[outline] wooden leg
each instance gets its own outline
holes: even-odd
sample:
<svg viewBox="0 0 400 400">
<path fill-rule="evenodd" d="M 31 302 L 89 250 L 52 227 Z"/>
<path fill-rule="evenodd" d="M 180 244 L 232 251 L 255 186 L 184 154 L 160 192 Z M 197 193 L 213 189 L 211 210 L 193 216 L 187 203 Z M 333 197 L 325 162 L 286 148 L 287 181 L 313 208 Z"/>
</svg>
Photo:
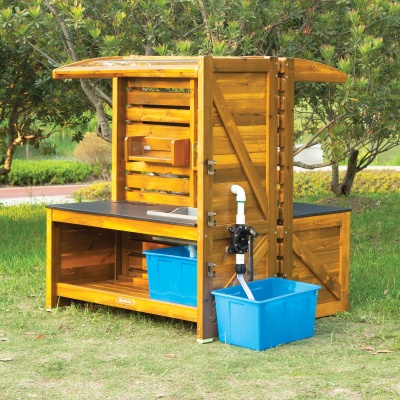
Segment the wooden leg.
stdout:
<svg viewBox="0 0 400 400">
<path fill-rule="evenodd" d="M 46 223 L 47 227 L 46 244 L 46 308 L 49 309 L 56 307 L 58 305 L 57 292 L 57 284 L 60 278 L 60 240 L 61 242 L 59 224 L 52 221 L 52 210 L 48 209 L 46 217 L 47 219 Z"/>
</svg>

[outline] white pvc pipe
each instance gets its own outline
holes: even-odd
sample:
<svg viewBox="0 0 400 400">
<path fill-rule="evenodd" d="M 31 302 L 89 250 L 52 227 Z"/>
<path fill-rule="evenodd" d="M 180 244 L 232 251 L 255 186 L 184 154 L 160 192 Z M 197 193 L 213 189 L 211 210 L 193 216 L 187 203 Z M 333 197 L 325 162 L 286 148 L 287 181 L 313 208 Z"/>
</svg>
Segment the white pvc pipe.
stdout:
<svg viewBox="0 0 400 400">
<path fill-rule="evenodd" d="M 235 184 L 231 186 L 231 192 L 236 195 L 237 207 L 236 224 L 241 225 L 245 225 L 245 218 L 244 205 L 246 201 L 246 195 L 244 190 L 240 185 Z M 243 289 L 249 300 L 255 300 L 253 295 L 244 278 L 244 274 L 237 274 L 237 278 Z M 238 265 L 245 264 L 245 255 L 236 253 L 236 264 Z"/>
<path fill-rule="evenodd" d="M 240 186 L 236 184 L 235 184 L 231 186 L 231 192 L 236 195 L 237 207 L 236 224 L 240 225 L 244 225 L 245 223 L 245 219 L 244 206 L 246 199 L 246 195 L 244 189 Z"/>
<path fill-rule="evenodd" d="M 243 289 L 248 298 L 248 299 L 252 300 L 256 300 L 255 299 L 253 295 L 244 278 L 243 274 L 237 274 L 237 278 Z"/>
</svg>

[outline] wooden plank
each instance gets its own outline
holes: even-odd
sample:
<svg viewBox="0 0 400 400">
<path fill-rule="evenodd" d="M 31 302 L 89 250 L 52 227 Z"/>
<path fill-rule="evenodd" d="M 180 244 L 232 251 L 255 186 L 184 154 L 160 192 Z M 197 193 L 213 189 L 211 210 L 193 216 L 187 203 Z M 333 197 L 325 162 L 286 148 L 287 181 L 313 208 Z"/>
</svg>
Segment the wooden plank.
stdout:
<svg viewBox="0 0 400 400">
<path fill-rule="evenodd" d="M 137 172 L 150 173 L 170 175 L 177 175 L 187 177 L 189 178 L 190 171 L 188 167 L 179 167 L 171 165 L 167 165 L 152 163 L 148 163 L 141 161 L 132 161 L 125 163 L 125 168 L 127 172 L 131 171 L 132 172 Z"/>
<path fill-rule="evenodd" d="M 211 294 L 213 287 L 213 277 L 207 275 L 207 263 L 214 263 L 213 242 L 213 234 L 214 228 L 208 225 L 208 212 L 212 212 L 213 200 L 213 175 L 208 175 L 207 160 L 213 160 L 213 127 L 212 123 L 213 103 L 212 93 L 213 87 L 213 57 L 206 56 L 200 59 L 199 67 L 198 92 L 198 144 L 197 153 L 198 157 L 197 166 L 197 186 L 198 234 L 197 238 L 198 260 L 197 283 L 198 283 L 197 296 L 198 301 L 197 314 L 197 337 L 198 341 L 205 341 L 210 340 L 217 335 L 217 327 L 215 317 L 215 310 L 213 306 L 213 298 Z"/>
<path fill-rule="evenodd" d="M 54 79 L 61 79 L 112 78 L 137 77 L 180 78 L 193 78 L 197 77 L 197 59 L 177 60 L 169 59 L 151 60 L 146 57 L 138 58 L 136 60 L 131 57 L 106 57 L 102 58 L 80 61 L 53 70 L 52 75 Z"/>
<path fill-rule="evenodd" d="M 347 78 L 347 74 L 339 70 L 329 66 L 317 62 L 295 58 L 294 61 L 294 77 L 295 81 L 321 82 L 342 83 L 346 82 Z"/>
<path fill-rule="evenodd" d="M 95 251 L 75 253 L 63 255 L 61 257 L 61 269 L 72 268 L 77 268 L 83 266 L 89 266 L 115 263 L 115 253 L 114 249 L 106 249 L 102 251 Z"/>
<path fill-rule="evenodd" d="M 76 285 L 65 283 L 58 283 L 57 288 L 57 295 L 73 299 L 116 307 L 168 317 L 196 322 L 197 318 L 197 312 L 196 307 L 191 307 L 174 303 L 162 302 L 149 299 L 140 287 L 135 287 L 131 286 L 130 292 L 122 289 L 124 287 L 120 284 L 113 284 L 111 280 L 108 285 L 102 285 L 99 283 Z M 125 281 L 125 287 L 127 284 Z"/>
<path fill-rule="evenodd" d="M 124 157 L 124 144 L 126 124 L 126 79 L 113 79 L 113 103 L 114 105 L 112 113 L 113 122 L 112 127 L 112 200 L 117 201 L 124 200 L 125 192 L 124 188 L 125 180 Z"/>
<path fill-rule="evenodd" d="M 193 227 L 140 220 L 110 216 L 99 216 L 91 214 L 78 213 L 64 210 L 53 210 L 52 212 L 52 218 L 53 222 L 63 222 L 73 224 L 86 226 L 101 227 L 107 229 L 112 229 L 118 231 L 135 232 L 152 235 L 152 237 L 156 231 L 158 236 L 163 236 L 173 238 L 189 240 L 197 240 L 197 228 Z"/>
<path fill-rule="evenodd" d="M 334 227 L 342 227 L 342 218 L 341 213 L 336 213 L 334 214 L 329 214 L 316 216 L 297 218 L 294 219 L 294 231 L 301 231 L 312 230 L 321 228 Z"/>
<path fill-rule="evenodd" d="M 249 72 L 253 73 L 262 72 L 269 72 L 270 68 L 269 64 L 263 57 L 259 58 L 251 57 L 214 57 L 213 59 L 215 72 L 227 72 L 244 73 Z"/>
<path fill-rule="evenodd" d="M 250 182 L 253 191 L 258 201 L 258 204 L 266 219 L 268 216 L 268 199 L 264 191 L 261 190 L 262 185 L 260 179 L 248 153 L 241 137 L 239 131 L 220 90 L 219 91 L 217 80 L 214 78 L 213 95 L 214 103 L 223 121 L 226 131 L 230 138 L 233 146 Z"/>
<path fill-rule="evenodd" d="M 155 176 L 140 174 L 135 174 L 131 175 L 126 175 L 126 186 L 130 188 L 142 188 L 146 190 L 151 190 L 168 192 L 183 193 L 189 193 L 190 189 L 190 183 L 189 179 L 185 178 L 173 177 L 165 177 Z"/>
<path fill-rule="evenodd" d="M 342 299 L 341 310 L 344 311 L 348 311 L 349 307 L 349 290 L 350 268 L 350 212 L 342 213 L 341 244 L 340 248 L 339 265 L 339 278 L 342 286 L 341 301 Z"/>
<path fill-rule="evenodd" d="M 126 127 L 126 133 L 127 137 L 142 136 L 152 137 L 150 136 L 158 137 L 179 139 L 186 138 L 190 137 L 190 126 L 177 126 L 154 124 L 149 124 L 135 123 L 131 122 Z"/>
<path fill-rule="evenodd" d="M 266 149 L 265 156 L 266 160 L 265 169 L 265 191 L 268 198 L 268 207 L 269 213 L 267 222 L 269 243 L 268 258 L 266 268 L 266 272 L 267 276 L 272 276 L 276 275 L 278 271 L 277 260 L 278 259 L 277 252 L 277 222 L 278 218 L 277 201 L 277 177 L 276 173 L 277 169 L 278 128 L 276 114 L 277 116 L 278 84 L 278 63 L 276 58 L 272 57 L 268 60 L 270 70 L 266 78 L 266 101 L 265 99 L 267 113 L 266 124 Z"/>
<path fill-rule="evenodd" d="M 190 89 L 190 79 L 182 79 L 174 78 L 164 79 L 152 77 L 136 77 L 128 78 L 128 82 L 127 86 L 131 89 L 135 88 L 138 89 L 161 89 L 159 88 L 166 89 Z"/>
<path fill-rule="evenodd" d="M 131 91 L 133 90 L 127 92 L 127 103 L 133 105 L 145 105 L 147 106 L 152 105 L 176 107 L 190 107 L 190 93 L 178 92 L 171 92 L 149 91 Z"/>
<path fill-rule="evenodd" d="M 81 281 L 96 280 L 94 281 L 112 279 L 114 278 L 114 269 L 115 263 L 110 264 L 92 265 L 87 266 L 73 267 L 61 270 L 61 277 L 60 281 L 63 282 L 73 283 Z"/>
<path fill-rule="evenodd" d="M 126 110 L 126 116 L 127 120 L 134 121 L 157 123 L 184 124 L 189 124 L 191 120 L 191 114 L 190 110 L 182 109 L 167 108 L 137 107 L 128 107 Z"/>
<path fill-rule="evenodd" d="M 293 235 L 293 249 L 295 253 L 312 271 L 334 295 L 338 299 L 340 300 L 341 292 L 341 285 L 339 281 L 333 276 L 327 272 L 323 265 L 316 256 L 303 246 L 301 242 L 296 235 Z"/>
<path fill-rule="evenodd" d="M 52 210 L 47 208 L 46 213 L 46 308 L 49 309 L 56 307 L 57 301 L 56 285 L 60 280 L 60 228 L 58 224 L 54 224 L 52 220 Z"/>
<path fill-rule="evenodd" d="M 190 197 L 176 194 L 149 192 L 138 190 L 132 191 L 126 191 L 126 199 L 127 201 L 148 203 L 169 205 L 182 206 L 190 207 Z"/>
<path fill-rule="evenodd" d="M 283 190 L 283 201 L 280 205 L 282 212 L 279 223 L 283 225 L 284 235 L 282 242 L 284 248 L 283 263 L 284 275 L 291 277 L 293 261 L 293 237 L 292 233 L 293 225 L 293 167 L 294 119 L 294 101 L 295 95 L 294 91 L 295 81 L 294 75 L 295 71 L 293 59 L 286 59 L 278 62 L 279 69 L 283 63 L 285 86 L 285 91 L 281 93 L 280 100 L 280 116 L 284 116 L 284 129 L 278 133 L 283 136 L 283 146 L 279 147 L 279 152 L 283 156 L 281 161 L 279 170 L 283 172 L 284 176 L 280 189 Z"/>
</svg>

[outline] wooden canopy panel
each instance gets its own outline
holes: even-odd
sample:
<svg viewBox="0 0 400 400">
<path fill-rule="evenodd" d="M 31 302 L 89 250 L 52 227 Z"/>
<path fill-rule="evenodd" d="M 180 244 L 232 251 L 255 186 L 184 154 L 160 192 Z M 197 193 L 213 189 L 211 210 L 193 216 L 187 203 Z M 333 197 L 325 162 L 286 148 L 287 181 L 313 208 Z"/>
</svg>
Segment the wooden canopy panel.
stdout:
<svg viewBox="0 0 400 400">
<path fill-rule="evenodd" d="M 320 82 L 341 83 L 346 82 L 347 78 L 347 74 L 341 71 L 327 65 L 316 62 L 296 58 L 294 61 L 294 80 L 297 81 Z"/>
<path fill-rule="evenodd" d="M 54 79 L 89 78 L 119 78 L 136 76 L 134 77 L 159 77 L 182 78 L 188 78 L 197 77 L 198 63 L 198 58 L 194 57 L 150 57 L 131 56 L 127 57 L 108 57 L 79 61 L 54 70 L 52 75 Z"/>
</svg>

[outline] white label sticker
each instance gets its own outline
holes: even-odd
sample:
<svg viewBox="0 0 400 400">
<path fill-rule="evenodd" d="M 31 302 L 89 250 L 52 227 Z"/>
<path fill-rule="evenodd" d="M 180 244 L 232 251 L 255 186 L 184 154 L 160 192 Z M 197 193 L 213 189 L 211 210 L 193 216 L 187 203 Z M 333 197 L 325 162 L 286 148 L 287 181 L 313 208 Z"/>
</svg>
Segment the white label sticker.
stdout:
<svg viewBox="0 0 400 400">
<path fill-rule="evenodd" d="M 116 300 L 117 303 L 119 304 L 134 305 L 135 303 L 136 302 L 132 299 L 129 299 L 121 297 L 117 297 Z"/>
</svg>

